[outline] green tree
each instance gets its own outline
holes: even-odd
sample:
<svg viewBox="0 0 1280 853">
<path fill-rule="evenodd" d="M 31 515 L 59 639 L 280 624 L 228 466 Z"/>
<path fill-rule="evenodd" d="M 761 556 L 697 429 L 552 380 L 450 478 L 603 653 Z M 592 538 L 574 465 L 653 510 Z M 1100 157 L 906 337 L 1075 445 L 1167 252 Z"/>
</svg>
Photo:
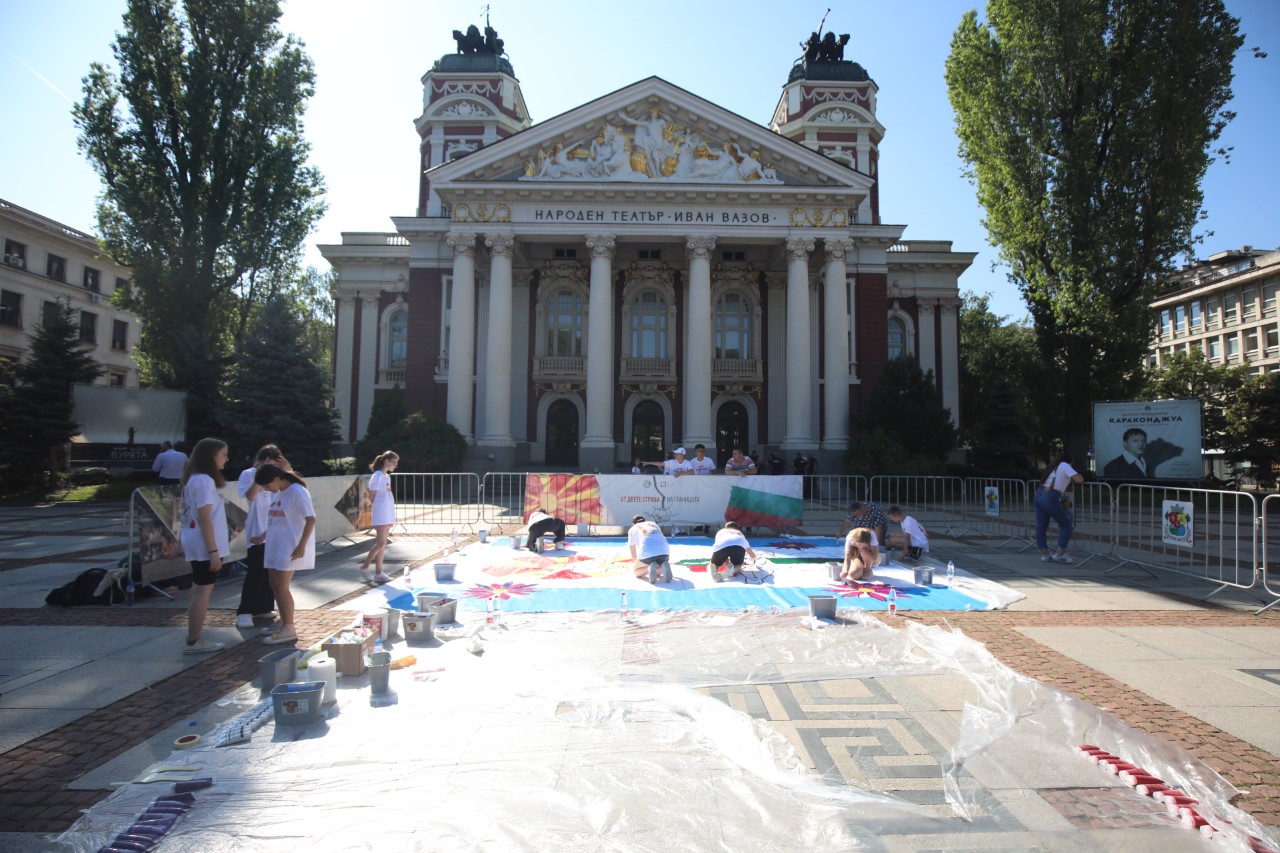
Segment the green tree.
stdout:
<svg viewBox="0 0 1280 853">
<path fill-rule="evenodd" d="M 986 214 L 984 224 L 1030 311 L 1053 403 L 1046 407 L 1047 428 L 1064 438 L 1068 450 L 1083 459 L 1088 445 L 1091 401 L 1129 397 L 1136 389 L 1152 326 L 1147 306 L 1159 276 L 1192 247 L 1203 200 L 1200 183 L 1211 160 L 1211 148 L 1232 116 L 1222 110 L 1231 98 L 1232 62 L 1243 41 L 1222 0 L 1113 0 L 1109 2 L 1018 0 L 988 0 L 985 25 L 973 10 L 965 15 L 954 35 L 945 74 L 962 156 Z"/>
<path fill-rule="evenodd" d="M 176 0 L 130 0 L 113 51 L 119 75 L 98 62 L 91 65 L 75 115 L 80 149 L 105 182 L 98 208 L 99 231 L 109 254 L 135 269 L 127 301 L 145 319 L 137 356 L 148 378 L 162 386 L 189 390 L 189 430 L 196 435 L 213 431 L 208 417 L 219 394 L 218 382 L 251 318 L 243 306 L 257 301 L 296 266 L 301 244 L 323 210 L 321 177 L 306 163 L 309 147 L 302 139 L 302 113 L 315 85 L 313 67 L 296 40 L 277 31 L 280 8 L 277 0 L 184 0 L 180 11 Z"/>
<path fill-rule="evenodd" d="M 1249 382 L 1249 368 L 1245 366 L 1213 365 L 1197 347 L 1188 353 L 1175 353 L 1165 357 L 1164 366 L 1157 368 L 1147 368 L 1143 374 L 1142 399 L 1182 399 L 1199 398 L 1202 402 L 1202 433 L 1205 448 L 1220 448 L 1228 430 L 1227 410 L 1229 403 Z"/>
<path fill-rule="evenodd" d="M 1006 379 L 997 381 L 991 394 L 982 431 L 970 450 L 969 461 L 975 471 L 984 476 L 1011 478 L 1026 478 L 1033 475 L 1035 470 L 1028 430 L 1019 392 L 1012 381 Z"/>
<path fill-rule="evenodd" d="M 892 359 L 886 364 L 867 402 L 866 413 L 854 424 L 855 438 L 845 456 L 846 469 L 852 473 L 867 475 L 878 473 L 939 473 L 948 452 L 955 447 L 955 432 L 948 410 L 942 406 L 932 370 L 924 373 L 913 357 Z"/>
<path fill-rule="evenodd" d="M 332 396 L 327 374 L 316 363 L 315 355 L 306 342 L 304 324 L 286 298 L 278 295 L 267 302 L 255 317 L 229 381 L 222 416 L 235 458 L 249 458 L 263 443 L 278 443 L 293 466 L 305 474 L 319 475 L 336 439 L 337 412 L 328 405 Z"/>
<path fill-rule="evenodd" d="M 15 371 L 18 384 L 9 401 L 0 448 L 7 480 L 18 486 L 35 485 L 45 473 L 50 486 L 55 484 L 57 472 L 63 469 L 63 451 L 70 439 L 80 431 L 73 417 L 72 384 L 91 384 L 104 370 L 88 353 L 79 338 L 78 314 L 65 299 L 46 311 L 43 322 L 30 338 L 30 355 Z"/>
<path fill-rule="evenodd" d="M 389 448 L 381 443 L 387 440 L 387 434 L 409 415 L 399 383 L 395 384 L 390 391 L 375 397 L 364 437 L 355 446 L 357 467 L 372 461 L 376 455 Z"/>
<path fill-rule="evenodd" d="M 1040 427 L 1042 372 L 1033 331 L 1030 326 L 994 314 L 990 308 L 990 295 L 966 293 L 959 315 L 960 351 L 961 444 L 970 450 L 976 447 L 990 431 L 998 389 L 1005 384 L 1011 397 L 1012 412 L 1001 412 L 1000 418 L 1017 417 L 1022 422 L 1022 452 L 1030 451 L 1041 457 L 1048 456 L 1049 448 L 1029 438 L 1046 432 Z"/>
<path fill-rule="evenodd" d="M 1277 468 L 1280 464 L 1280 434 L 1275 426 L 1280 422 L 1280 372 L 1273 372 L 1250 378 L 1239 391 L 1230 397 L 1225 414 L 1227 425 L 1224 442 L 1227 460 L 1236 463 L 1247 463 L 1250 467 L 1249 474 L 1258 485 L 1269 488 L 1277 482 Z"/>
<path fill-rule="evenodd" d="M 465 440 L 455 427 L 435 415 L 417 411 L 375 434 L 371 432 L 357 446 L 357 470 L 363 470 L 376 454 L 388 449 L 396 452 L 400 459 L 397 470 L 403 472 L 451 472 L 459 470 L 466 448 Z"/>
</svg>

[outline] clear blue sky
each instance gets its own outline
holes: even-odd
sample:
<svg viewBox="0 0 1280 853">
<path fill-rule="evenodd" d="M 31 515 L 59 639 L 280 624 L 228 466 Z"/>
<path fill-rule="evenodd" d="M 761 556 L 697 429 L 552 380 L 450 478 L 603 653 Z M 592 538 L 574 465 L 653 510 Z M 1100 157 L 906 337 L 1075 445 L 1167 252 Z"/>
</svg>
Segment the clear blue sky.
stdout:
<svg viewBox="0 0 1280 853">
<path fill-rule="evenodd" d="M 490 19 L 504 41 L 535 123 L 654 74 L 760 124 L 767 124 L 802 40 L 816 27 L 828 3 L 675 3 L 658 0 L 639 5 L 576 0 L 492 2 Z M 413 214 L 417 200 L 417 137 L 412 124 L 422 106 L 421 77 L 441 55 L 454 52 L 451 30 L 483 21 L 483 5 L 399 0 L 286 0 L 281 28 L 302 38 L 317 68 L 317 89 L 305 122 L 314 162 L 326 179 L 329 210 L 310 242 L 307 261 L 327 269 L 313 244 L 339 242 L 341 231 L 393 231 L 389 216 Z M 1019 296 L 993 261 L 971 185 L 963 178 L 942 74 L 951 36 L 964 11 L 981 5 L 961 0 L 900 0 L 894 3 L 836 2 L 824 28 L 853 35 L 845 56 L 862 64 L 879 86 L 878 117 L 888 131 L 881 147 L 881 200 L 884 222 L 908 225 L 906 239 L 950 239 L 956 250 L 980 253 L 960 282 L 964 291 L 991 292 L 997 312 L 1019 318 L 1026 314 Z M 98 179 L 77 151 L 70 111 L 91 60 L 111 61 L 110 46 L 121 23 L 124 0 L 2 0 L 6 37 L 0 51 L 0 79 L 4 79 L 4 121 L 0 141 L 0 197 L 81 230 L 93 231 Z M 1280 0 L 1227 0 L 1229 11 L 1241 18 L 1247 44 L 1271 52 L 1270 60 L 1239 56 L 1232 108 L 1240 115 L 1224 134 L 1223 144 L 1235 146 L 1230 164 L 1214 163 L 1205 182 L 1208 236 L 1199 255 L 1242 246 L 1280 248 L 1280 172 L 1274 160 L 1280 121 Z"/>
</svg>

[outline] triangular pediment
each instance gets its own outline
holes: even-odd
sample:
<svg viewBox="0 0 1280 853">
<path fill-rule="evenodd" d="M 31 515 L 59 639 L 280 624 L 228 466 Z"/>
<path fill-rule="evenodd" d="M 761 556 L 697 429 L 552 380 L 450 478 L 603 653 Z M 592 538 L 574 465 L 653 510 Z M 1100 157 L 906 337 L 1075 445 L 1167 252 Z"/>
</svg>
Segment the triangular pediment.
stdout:
<svg viewBox="0 0 1280 853">
<path fill-rule="evenodd" d="M 624 185 L 631 189 L 667 190 L 679 187 L 772 190 L 807 188 L 849 195 L 851 201 L 866 194 L 873 179 L 657 77 L 650 77 L 538 124 L 463 157 L 433 168 L 428 174 L 433 188 L 445 198 L 476 184 L 508 183 L 527 188 L 571 189 L 595 185 Z"/>
</svg>

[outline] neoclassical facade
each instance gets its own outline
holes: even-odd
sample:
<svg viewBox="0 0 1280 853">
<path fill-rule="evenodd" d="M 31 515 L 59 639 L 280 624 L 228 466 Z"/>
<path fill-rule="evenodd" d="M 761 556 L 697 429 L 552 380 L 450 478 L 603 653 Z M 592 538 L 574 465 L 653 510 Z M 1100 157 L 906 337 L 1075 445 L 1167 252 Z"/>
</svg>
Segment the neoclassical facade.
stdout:
<svg viewBox="0 0 1280 853">
<path fill-rule="evenodd" d="M 399 385 L 410 408 L 438 412 L 467 438 L 476 470 L 510 470 L 530 467 L 611 471 L 629 467 L 631 458 L 658 459 L 675 444 L 705 444 L 721 460 L 735 447 L 817 455 L 831 472 L 851 440 L 850 427 L 889 358 L 910 354 L 936 375 L 943 404 L 958 413 L 958 277 L 975 258 L 943 241 L 902 241 L 905 226 L 880 221 L 877 159 L 884 129 L 875 118 L 877 86 L 860 66 L 847 60 L 796 64 L 767 129 L 654 76 L 535 125 L 530 122 L 512 65 L 499 55 L 444 56 L 424 77 L 424 110 L 418 121 L 422 172 L 416 216 L 393 218 L 394 232 L 344 232 L 342 243 L 319 247 L 337 271 L 336 386 L 345 439 L 363 436 L 375 397 Z"/>
</svg>

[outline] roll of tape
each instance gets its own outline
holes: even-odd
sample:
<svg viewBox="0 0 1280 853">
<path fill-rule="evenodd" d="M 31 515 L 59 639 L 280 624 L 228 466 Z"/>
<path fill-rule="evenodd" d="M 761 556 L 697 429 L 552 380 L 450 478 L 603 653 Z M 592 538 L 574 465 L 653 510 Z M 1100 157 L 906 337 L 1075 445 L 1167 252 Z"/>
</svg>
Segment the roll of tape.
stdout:
<svg viewBox="0 0 1280 853">
<path fill-rule="evenodd" d="M 174 741 L 174 748 L 180 750 L 192 747 L 198 744 L 201 739 L 199 735 L 192 734 L 180 737 Z"/>
</svg>

